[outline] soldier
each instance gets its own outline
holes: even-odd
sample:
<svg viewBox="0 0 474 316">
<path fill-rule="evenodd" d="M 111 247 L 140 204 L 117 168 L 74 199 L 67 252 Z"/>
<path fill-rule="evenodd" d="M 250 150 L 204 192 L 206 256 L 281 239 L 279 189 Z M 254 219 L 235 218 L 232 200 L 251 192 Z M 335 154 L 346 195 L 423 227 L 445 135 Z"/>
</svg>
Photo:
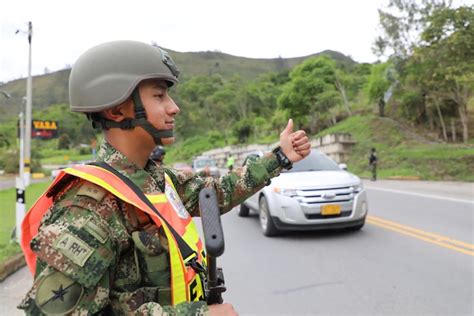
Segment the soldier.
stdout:
<svg viewBox="0 0 474 316">
<path fill-rule="evenodd" d="M 385 101 L 383 97 L 380 97 L 378 103 L 379 115 L 380 117 L 384 117 L 384 111 L 385 105 Z"/>
<path fill-rule="evenodd" d="M 208 187 L 216 189 L 221 213 L 225 213 L 261 188 L 284 168 L 291 168 L 292 163 L 301 160 L 310 153 L 310 143 L 304 131 L 293 132 L 293 121 L 289 121 L 285 130 L 281 133 L 279 146 L 273 152 L 218 180 L 175 170 L 154 163 L 149 157 L 155 146 L 173 144 L 175 119 L 180 110 L 168 93 L 169 88 L 177 83 L 179 73 L 171 57 L 162 49 L 135 41 L 116 41 L 102 44 L 92 48 L 79 57 L 72 69 L 69 81 L 70 110 L 86 113 L 95 128 L 103 128 L 104 140 L 98 152 L 99 165 L 76 166 L 62 171 L 51 186 L 32 208 L 23 222 L 22 231 L 22 247 L 29 267 L 34 276 L 34 284 L 19 307 L 28 314 L 181 315 L 236 315 L 231 303 L 207 306 L 204 300 L 205 254 L 191 216 L 199 216 L 198 196 L 201 189 Z"/>
<path fill-rule="evenodd" d="M 371 148 L 370 154 L 369 157 L 369 165 L 372 175 L 371 181 L 376 181 L 377 177 L 377 164 L 378 160 L 376 150 L 375 148 Z"/>
</svg>

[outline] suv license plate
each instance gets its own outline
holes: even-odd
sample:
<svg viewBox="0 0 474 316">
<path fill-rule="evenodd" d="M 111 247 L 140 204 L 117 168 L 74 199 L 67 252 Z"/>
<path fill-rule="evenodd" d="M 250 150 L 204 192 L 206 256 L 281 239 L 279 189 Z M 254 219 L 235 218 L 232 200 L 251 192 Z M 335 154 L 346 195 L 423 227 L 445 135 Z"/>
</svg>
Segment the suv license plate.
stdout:
<svg viewBox="0 0 474 316">
<path fill-rule="evenodd" d="M 321 215 L 337 215 L 341 214 L 341 205 L 337 204 L 331 204 L 327 205 L 323 205 L 321 209 Z"/>
</svg>

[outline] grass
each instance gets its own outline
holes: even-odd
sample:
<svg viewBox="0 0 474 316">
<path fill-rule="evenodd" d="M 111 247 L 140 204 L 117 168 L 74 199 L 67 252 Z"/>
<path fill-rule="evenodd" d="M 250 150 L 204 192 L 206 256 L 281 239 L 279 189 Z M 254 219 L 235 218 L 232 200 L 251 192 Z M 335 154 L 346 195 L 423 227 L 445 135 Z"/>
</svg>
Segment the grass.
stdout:
<svg viewBox="0 0 474 316">
<path fill-rule="evenodd" d="M 347 163 L 351 171 L 363 177 L 369 177 L 368 158 L 370 148 L 375 147 L 379 158 L 378 171 L 378 177 L 385 178 L 395 176 L 417 176 L 424 180 L 467 181 L 474 181 L 474 146 L 470 144 L 457 144 L 435 143 L 418 135 L 416 135 L 404 126 L 390 119 L 382 118 L 372 115 L 361 115 L 351 117 L 326 130 L 317 137 L 333 133 L 351 133 L 356 142 L 351 151 L 351 155 Z"/>
<path fill-rule="evenodd" d="M 193 157 L 200 155 L 204 152 L 211 149 L 223 147 L 225 146 L 225 141 L 221 135 L 215 135 L 213 136 L 206 135 L 202 136 L 195 136 L 187 139 L 177 144 L 172 146 L 166 147 L 165 163 L 168 164 L 179 161 L 184 161 L 191 164 Z"/>
<path fill-rule="evenodd" d="M 346 163 L 350 171 L 362 177 L 369 178 L 371 174 L 368 166 L 368 156 L 371 148 L 375 146 L 379 158 L 378 173 L 379 178 L 385 178 L 403 176 L 414 176 L 424 180 L 467 181 L 474 181 L 474 147 L 472 143 L 462 144 L 436 143 L 419 131 L 415 131 L 390 118 L 381 118 L 372 114 L 362 114 L 350 117 L 316 135 L 311 135 L 312 140 L 328 134 L 339 133 L 350 133 L 356 142 Z M 223 139 L 216 137 L 212 139 L 205 136 L 196 136 L 167 148 L 165 163 L 169 164 L 175 161 L 191 161 L 192 157 L 200 154 L 204 151 L 225 146 Z M 265 143 L 272 143 L 278 139 L 267 138 Z"/>
<path fill-rule="evenodd" d="M 58 155 L 41 159 L 41 163 L 44 164 L 53 164 L 57 165 L 66 164 L 73 162 L 85 161 L 92 160 L 92 154 L 81 155 L 79 154 L 68 154 L 66 150 L 65 152 L 60 155 Z"/>
<path fill-rule="evenodd" d="M 16 198 L 16 189 L 12 188 L 10 189 L 0 190 L 0 204 L 2 207 L 3 214 L 1 215 L 2 219 L 0 222 L 0 264 L 2 263 L 14 254 L 21 252 L 21 250 L 18 244 L 10 242 L 12 233 L 15 226 Z M 26 208 L 29 209 L 39 196 L 43 193 L 50 183 L 48 182 L 31 184 L 26 191 Z"/>
</svg>

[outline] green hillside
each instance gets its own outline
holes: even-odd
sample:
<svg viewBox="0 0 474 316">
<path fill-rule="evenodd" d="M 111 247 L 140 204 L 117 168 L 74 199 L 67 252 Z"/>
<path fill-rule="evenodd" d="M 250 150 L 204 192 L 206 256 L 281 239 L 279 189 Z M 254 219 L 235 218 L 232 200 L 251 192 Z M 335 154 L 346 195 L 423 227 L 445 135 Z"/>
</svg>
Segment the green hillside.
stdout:
<svg viewBox="0 0 474 316">
<path fill-rule="evenodd" d="M 334 126 L 325 130 L 317 136 L 321 136 L 333 133 L 350 133 L 357 142 L 352 149 L 350 158 L 347 163 L 350 171 L 360 176 L 369 177 L 368 158 L 369 152 L 372 147 L 376 147 L 379 160 L 378 167 L 378 175 L 382 178 L 403 176 L 418 177 L 423 180 L 443 180 L 474 181 L 474 146 L 465 144 L 448 144 L 439 142 L 421 135 L 407 126 L 389 118 L 383 118 L 372 115 L 358 115 L 346 119 Z"/>
<path fill-rule="evenodd" d="M 275 72 L 288 71 L 296 65 L 309 58 L 323 54 L 329 56 L 338 62 L 341 66 L 356 64 L 352 59 L 338 52 L 328 50 L 312 55 L 294 58 L 255 59 L 235 56 L 219 52 L 179 52 L 167 49 L 170 53 L 181 71 L 181 82 L 184 82 L 190 78 L 201 75 L 205 76 L 218 74 L 225 78 L 230 78 L 234 76 L 239 76 L 244 80 L 251 80 L 262 74 L 270 72 Z M 70 69 L 65 69 L 58 71 L 33 77 L 33 107 L 36 109 L 42 109 L 54 104 L 68 103 L 68 81 Z M 0 100 L 0 116 L 8 116 L 17 115 L 20 111 L 23 97 L 26 95 L 26 79 L 18 79 L 0 85 L 0 90 L 7 91 L 11 96 L 10 100 L 1 96 Z"/>
<path fill-rule="evenodd" d="M 366 178 L 370 178 L 370 171 L 368 167 L 368 158 L 371 147 L 376 147 L 379 159 L 378 178 L 403 178 L 412 177 L 425 180 L 464 181 L 474 181 L 474 146 L 467 144 L 448 144 L 440 142 L 436 139 L 427 137 L 425 131 L 416 130 L 390 118 L 383 118 L 370 114 L 361 114 L 346 119 L 316 135 L 311 135 L 311 140 L 332 133 L 350 133 L 356 142 L 351 151 L 350 157 L 347 163 L 349 171 Z M 168 149 L 165 161 L 168 165 L 178 161 L 191 161 L 192 157 L 200 154 L 204 151 L 225 146 L 222 142 L 214 141 L 204 136 L 196 136 L 179 143 Z M 278 134 L 275 134 L 275 138 L 269 142 L 276 142 Z"/>
<path fill-rule="evenodd" d="M 383 177 L 414 176 L 423 179 L 474 181 L 474 157 L 473 153 L 474 117 L 474 62 L 468 60 L 452 75 L 438 77 L 437 62 L 429 63 L 418 69 L 417 55 L 407 57 L 403 64 L 390 60 L 384 63 L 358 64 L 342 54 L 331 51 L 299 58 L 251 59 L 215 52 L 180 53 L 168 49 L 181 70 L 181 84 L 170 92 L 181 110 L 176 120 L 176 144 L 167 154 L 167 163 L 183 160 L 189 162 L 193 156 L 210 149 L 231 145 L 274 142 L 290 116 L 298 127 L 303 129 L 314 138 L 325 134 L 342 132 L 351 133 L 357 142 L 348 163 L 349 169 L 362 176 L 368 176 L 367 157 L 371 147 L 376 147 L 380 158 L 379 176 Z M 90 144 L 96 143 L 100 133 L 93 130 L 82 114 L 68 111 L 67 85 L 70 69 L 54 72 L 33 78 L 33 117 L 57 121 L 60 138 L 47 141 L 35 139 L 32 144 L 32 171 L 39 172 L 42 164 L 58 164 L 91 154 Z M 25 78 L 0 85 L 0 90 L 8 92 L 12 98 L 0 97 L 0 168 L 8 173 L 17 170 L 18 152 L 15 125 L 25 91 Z M 460 63 L 434 54 L 430 58 L 447 62 L 454 67 Z M 433 54 L 439 51 L 433 45 Z M 384 117 L 375 116 L 376 112 Z"/>
</svg>

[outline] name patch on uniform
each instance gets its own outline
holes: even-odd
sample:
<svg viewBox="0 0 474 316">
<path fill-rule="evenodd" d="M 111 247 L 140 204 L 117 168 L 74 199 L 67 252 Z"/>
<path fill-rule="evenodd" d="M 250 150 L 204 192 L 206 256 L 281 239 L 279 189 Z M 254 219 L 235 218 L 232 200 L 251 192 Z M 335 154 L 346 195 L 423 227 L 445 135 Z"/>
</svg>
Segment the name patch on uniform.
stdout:
<svg viewBox="0 0 474 316">
<path fill-rule="evenodd" d="M 87 196 L 97 201 L 98 202 L 102 201 L 107 191 L 104 189 L 94 184 L 89 182 L 85 182 L 80 188 L 77 194 L 78 195 Z"/>
<path fill-rule="evenodd" d="M 181 200 L 177 194 L 174 190 L 170 185 L 166 184 L 165 189 L 165 193 L 169 201 L 173 207 L 179 217 L 186 219 L 190 216 L 183 204 Z"/>
<path fill-rule="evenodd" d="M 54 242 L 53 247 L 61 252 L 65 256 L 73 262 L 78 265 L 82 267 L 89 258 L 94 252 L 93 248 L 79 238 L 67 232 L 65 232 Z"/>
</svg>

